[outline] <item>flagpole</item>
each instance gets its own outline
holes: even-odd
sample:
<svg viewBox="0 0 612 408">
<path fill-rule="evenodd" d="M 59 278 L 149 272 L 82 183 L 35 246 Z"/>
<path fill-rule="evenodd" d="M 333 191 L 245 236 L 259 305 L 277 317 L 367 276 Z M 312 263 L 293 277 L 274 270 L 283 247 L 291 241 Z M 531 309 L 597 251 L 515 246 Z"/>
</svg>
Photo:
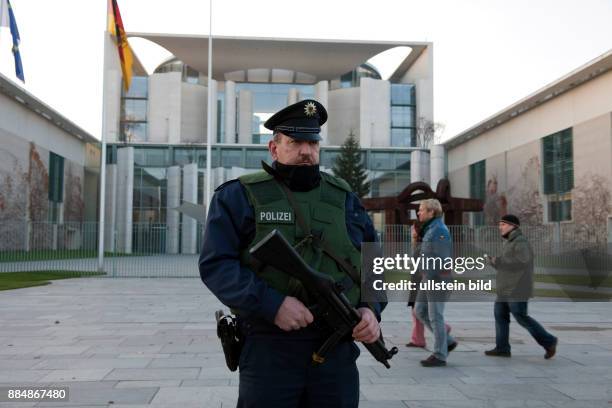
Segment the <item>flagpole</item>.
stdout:
<svg viewBox="0 0 612 408">
<path fill-rule="evenodd" d="M 98 272 L 104 272 L 104 247 L 105 213 L 106 162 L 106 138 L 107 126 L 106 122 L 107 74 L 107 69 L 106 65 L 107 59 L 107 40 L 109 19 L 108 8 L 108 0 L 107 0 L 106 21 L 103 39 L 103 73 L 102 106 L 101 146 L 100 184 L 99 210 L 98 251 Z"/>
<path fill-rule="evenodd" d="M 208 95 L 207 118 L 207 142 L 206 165 L 206 202 L 204 203 L 206 207 L 206 213 L 208 214 L 209 205 L 211 200 L 211 191 L 212 171 L 211 167 L 212 155 L 212 139 L 213 141 L 212 128 L 213 97 L 212 90 L 212 0 L 209 0 L 209 28 L 208 51 Z"/>
</svg>

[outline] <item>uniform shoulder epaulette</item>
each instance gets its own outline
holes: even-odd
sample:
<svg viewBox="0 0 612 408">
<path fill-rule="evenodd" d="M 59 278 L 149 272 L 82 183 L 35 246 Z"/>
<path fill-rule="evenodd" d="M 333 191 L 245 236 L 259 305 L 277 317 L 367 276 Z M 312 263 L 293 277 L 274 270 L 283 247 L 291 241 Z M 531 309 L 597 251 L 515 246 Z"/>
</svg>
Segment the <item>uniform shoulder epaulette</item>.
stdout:
<svg viewBox="0 0 612 408">
<path fill-rule="evenodd" d="M 232 179 L 223 183 L 217 187 L 216 187 L 214 191 L 216 192 L 219 191 L 224 188 L 228 185 L 234 182 L 240 181 L 237 179 Z"/>
<path fill-rule="evenodd" d="M 337 177 L 325 172 L 321 172 L 321 175 L 323 179 L 324 179 L 331 184 L 347 192 L 351 192 L 352 190 L 350 186 L 344 179 Z"/>
<path fill-rule="evenodd" d="M 246 184 L 253 184 L 265 181 L 271 180 L 272 176 L 266 172 L 264 171 L 258 171 L 258 172 L 247 174 L 239 177 L 238 179 L 241 183 Z"/>
</svg>

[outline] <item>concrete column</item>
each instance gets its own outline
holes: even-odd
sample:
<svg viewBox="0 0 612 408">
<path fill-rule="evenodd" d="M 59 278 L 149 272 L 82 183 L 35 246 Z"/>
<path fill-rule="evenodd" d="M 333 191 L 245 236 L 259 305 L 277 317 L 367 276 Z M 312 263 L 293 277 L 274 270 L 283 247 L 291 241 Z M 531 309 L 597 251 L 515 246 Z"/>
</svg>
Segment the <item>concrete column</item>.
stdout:
<svg viewBox="0 0 612 408">
<path fill-rule="evenodd" d="M 252 92 L 244 89 L 239 91 L 239 99 L 238 103 L 239 107 L 238 118 L 238 143 L 243 144 L 252 144 L 252 138 L 253 104 Z"/>
<path fill-rule="evenodd" d="M 224 98 L 225 107 L 224 111 L 225 113 L 225 128 L 224 143 L 235 143 L 236 139 L 236 102 L 235 83 L 232 81 L 225 81 L 225 100 Z"/>
<path fill-rule="evenodd" d="M 116 221 L 117 178 L 117 164 L 107 164 L 106 167 L 105 192 L 105 218 L 104 245 L 105 251 L 113 252 L 115 248 L 115 234 L 117 226 Z"/>
<path fill-rule="evenodd" d="M 428 153 L 424 151 L 419 150 L 411 151 L 410 174 L 410 179 L 411 183 L 421 181 L 429 183 L 429 162 Z"/>
<path fill-rule="evenodd" d="M 103 102 L 106 107 L 104 120 L 106 125 L 106 142 L 117 142 L 119 137 L 120 109 L 121 99 L 122 79 L 121 68 L 116 46 L 110 36 L 105 36 L 104 45 L 105 49 L 104 54 L 104 68 L 107 74 L 105 86 L 107 91 Z"/>
<path fill-rule="evenodd" d="M 226 169 L 222 167 L 218 167 L 212 170 L 212 177 L 211 177 L 213 185 L 213 189 L 225 182 L 225 181 L 229 179 L 225 176 L 226 172 L 227 169 Z"/>
<path fill-rule="evenodd" d="M 430 169 L 430 153 L 428 152 L 422 152 L 421 166 L 421 173 L 423 180 L 427 183 L 435 190 L 435 186 L 431 186 Z"/>
<path fill-rule="evenodd" d="M 438 144 L 431 146 L 430 151 L 430 172 L 431 186 L 434 191 L 438 183 L 441 179 L 445 178 L 445 150 L 444 145 Z"/>
<path fill-rule="evenodd" d="M 179 245 L 179 235 L 180 213 L 174 209 L 180 205 L 180 187 L 181 175 L 179 166 L 172 166 L 167 169 L 167 202 L 166 219 L 167 227 L 166 248 L 166 252 L 172 254 L 178 253 Z"/>
<path fill-rule="evenodd" d="M 329 85 L 328 81 L 319 81 L 315 86 L 315 94 L 314 99 L 321 103 L 326 109 L 329 109 L 328 102 Z M 321 128 L 320 134 L 322 138 L 321 144 L 326 145 L 328 140 L 327 135 L 327 129 L 328 125 L 324 124 Z"/>
<path fill-rule="evenodd" d="M 217 143 L 217 117 L 218 113 L 217 104 L 218 84 L 216 80 L 211 80 L 211 90 L 209 90 L 212 94 L 212 130 L 211 128 L 212 133 L 212 137 L 209 139 L 207 134 L 207 142 L 211 139 L 213 143 Z M 208 105 L 209 97 L 207 93 L 207 107 Z"/>
<path fill-rule="evenodd" d="M 200 173 L 203 179 L 203 186 L 202 190 L 201 195 L 198 202 L 202 204 L 204 208 L 204 213 L 206 217 L 208 204 L 210 203 L 206 202 L 206 191 L 207 187 L 206 180 L 207 182 L 206 168 L 204 167 L 199 169 L 198 176 L 199 177 Z M 211 182 L 212 187 L 211 191 L 213 195 L 214 194 L 215 184 L 214 178 Z M 214 172 L 212 172 L 213 176 L 214 177 Z M 212 199 L 212 194 L 211 196 Z M 198 250 L 200 249 L 199 247 Z"/>
<path fill-rule="evenodd" d="M 288 94 L 288 99 L 287 104 L 290 105 L 298 102 L 299 98 L 299 92 L 297 88 L 290 88 Z"/>
<path fill-rule="evenodd" d="M 134 147 L 124 147 L 117 150 L 117 194 L 116 209 L 117 231 L 116 244 L 118 252 L 132 253 L 133 206 L 134 174 Z"/>
<path fill-rule="evenodd" d="M 197 179 L 198 174 L 197 163 L 192 163 L 183 166 L 183 200 L 197 205 L 197 192 L 198 188 L 197 184 L 198 178 Z M 182 228 L 181 235 L 182 238 L 181 253 L 186 254 L 193 254 L 197 253 L 196 248 L 197 220 L 183 214 Z"/>
<path fill-rule="evenodd" d="M 390 119 L 391 115 L 390 106 L 390 83 L 387 81 L 368 78 L 362 78 L 360 84 L 360 100 L 359 105 L 360 111 L 359 115 L 360 127 L 360 145 L 363 147 L 387 147 L 391 145 L 390 130 Z"/>
</svg>

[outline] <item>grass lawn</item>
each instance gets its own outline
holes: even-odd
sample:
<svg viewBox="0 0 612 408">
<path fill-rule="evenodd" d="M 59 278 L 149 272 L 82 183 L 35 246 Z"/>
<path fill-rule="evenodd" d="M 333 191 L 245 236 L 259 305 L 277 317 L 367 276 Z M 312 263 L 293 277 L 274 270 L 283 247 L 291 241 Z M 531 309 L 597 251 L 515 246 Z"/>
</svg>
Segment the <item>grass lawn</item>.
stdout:
<svg viewBox="0 0 612 408">
<path fill-rule="evenodd" d="M 14 272 L 0 273 L 0 290 L 6 290 L 51 284 L 50 280 L 86 277 L 104 275 L 104 273 L 98 272 L 68 271 L 36 271 L 34 272 Z"/>
<path fill-rule="evenodd" d="M 98 250 L 33 250 L 29 251 L 4 251 L 0 252 L 0 262 L 15 262 L 30 261 L 53 260 L 78 259 L 91 258 L 97 258 L 98 254 Z M 105 257 L 108 258 L 113 257 L 136 256 L 142 256 L 146 254 L 136 253 L 130 254 L 122 253 L 105 252 Z"/>
</svg>

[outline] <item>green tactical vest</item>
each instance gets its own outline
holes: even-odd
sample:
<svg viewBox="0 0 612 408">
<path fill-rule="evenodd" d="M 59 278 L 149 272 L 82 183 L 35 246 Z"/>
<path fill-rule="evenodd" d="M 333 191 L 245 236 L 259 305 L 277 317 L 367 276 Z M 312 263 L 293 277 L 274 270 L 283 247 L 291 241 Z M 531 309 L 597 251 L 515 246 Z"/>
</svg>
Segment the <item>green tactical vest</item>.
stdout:
<svg viewBox="0 0 612 408">
<path fill-rule="evenodd" d="M 353 305 L 357 305 L 360 297 L 360 284 L 347 285 L 347 275 L 338 263 L 326 253 L 308 231 L 303 231 L 296 219 L 296 215 L 283 189 L 274 178 L 264 171 L 239 177 L 239 180 L 245 188 L 249 202 L 254 208 L 256 230 L 254 239 L 241 254 L 242 263 L 251 267 L 255 273 L 280 293 L 298 298 L 306 305 L 312 304 L 302 285 L 294 278 L 269 266 L 252 264 L 248 256 L 248 251 L 274 229 L 279 230 L 311 267 L 320 272 L 329 275 L 337 282 L 343 282 L 345 287 L 351 287 L 344 292 Z M 346 225 L 345 208 L 346 194 L 352 190 L 345 181 L 325 173 L 321 172 L 321 184 L 316 188 L 307 192 L 292 192 L 306 225 L 333 249 L 333 257 L 344 260 L 354 268 L 356 276 L 360 276 L 361 262 L 361 255 L 350 240 Z"/>
</svg>

